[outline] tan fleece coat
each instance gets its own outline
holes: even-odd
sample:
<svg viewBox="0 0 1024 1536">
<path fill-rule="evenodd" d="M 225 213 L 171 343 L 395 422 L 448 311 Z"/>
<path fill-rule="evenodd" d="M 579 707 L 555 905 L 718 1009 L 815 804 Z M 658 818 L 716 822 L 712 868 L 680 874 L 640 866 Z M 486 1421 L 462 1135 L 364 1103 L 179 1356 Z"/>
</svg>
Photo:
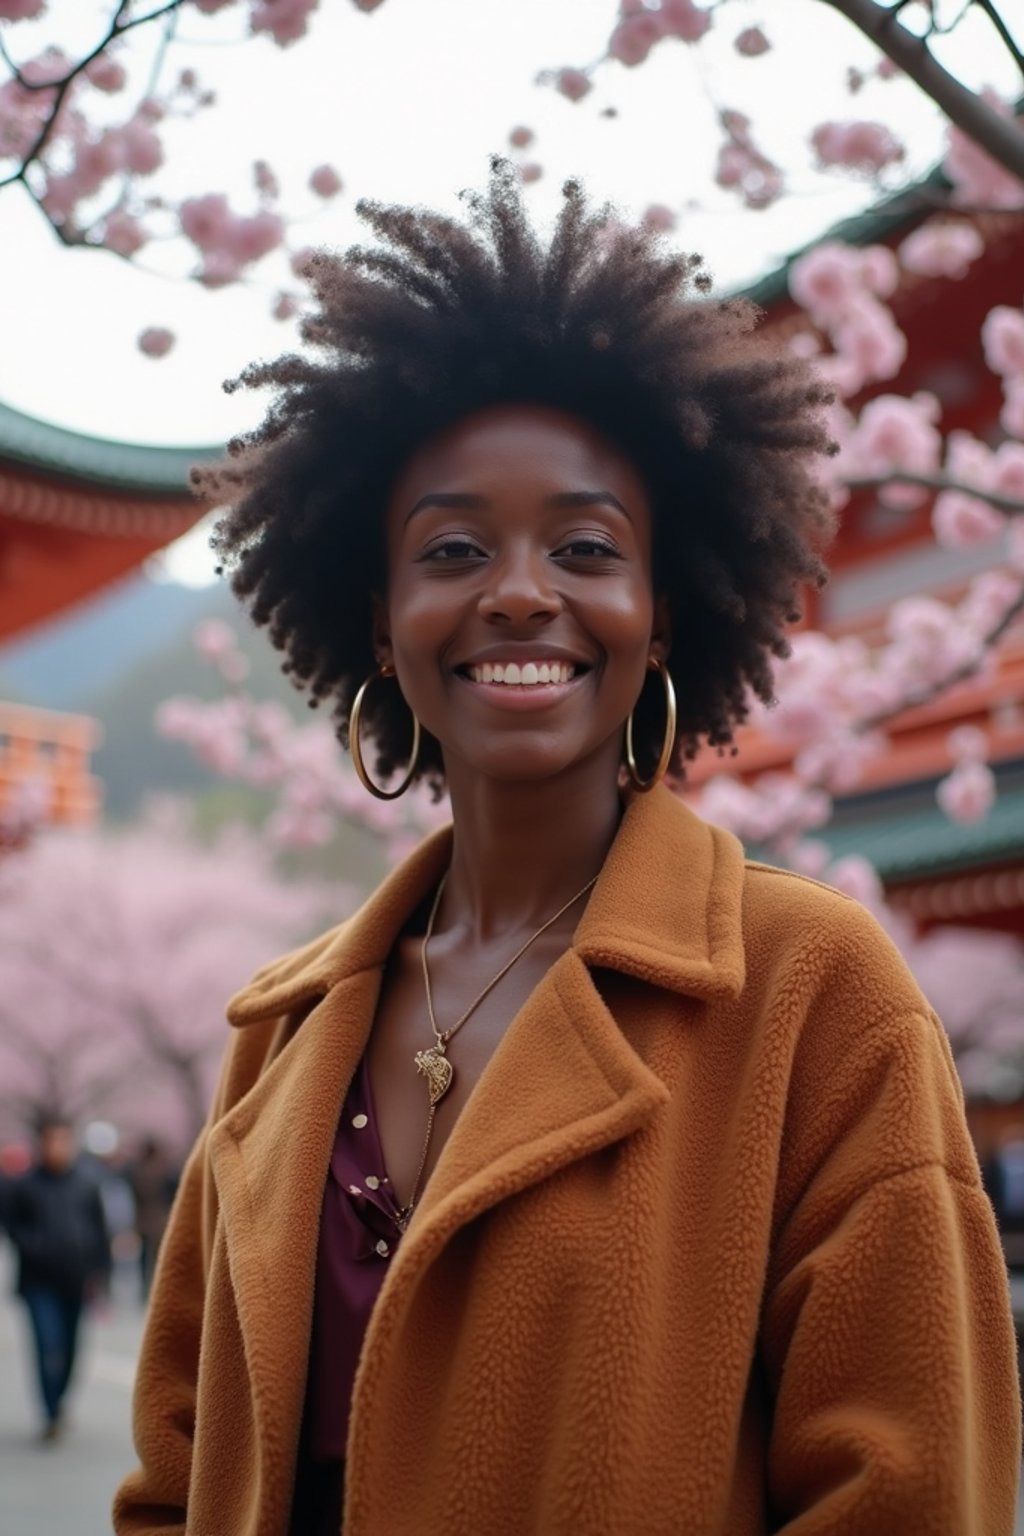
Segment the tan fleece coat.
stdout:
<svg viewBox="0 0 1024 1536">
<path fill-rule="evenodd" d="M 1019 1458 L 1019 1402 L 1007 1284 L 991 1210 L 981 1189 L 946 1037 L 889 942 L 861 906 L 811 881 L 744 861 L 740 846 L 660 789 L 632 801 L 573 941 L 512 1022 L 455 1127 L 386 1279 L 362 1350 L 350 1427 L 344 1529 L 348 1536 L 683 1536 L 1011 1536 Z M 431 837 L 344 927 L 261 972 L 229 1007 L 236 1031 L 209 1126 L 184 1176 L 156 1282 L 135 1397 L 139 1468 L 117 1494 L 116 1529 L 122 1535 L 283 1536 L 287 1528 L 307 1362 L 319 1210 L 340 1104 L 370 1031 L 383 965 L 400 926 L 447 866 L 450 832 Z"/>
</svg>

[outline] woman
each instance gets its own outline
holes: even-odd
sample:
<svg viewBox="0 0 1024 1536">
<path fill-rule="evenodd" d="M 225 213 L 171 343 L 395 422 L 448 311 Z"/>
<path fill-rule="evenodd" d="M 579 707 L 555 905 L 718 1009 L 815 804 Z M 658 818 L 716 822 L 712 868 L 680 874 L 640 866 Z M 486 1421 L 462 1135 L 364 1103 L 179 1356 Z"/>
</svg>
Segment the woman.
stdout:
<svg viewBox="0 0 1024 1536">
<path fill-rule="evenodd" d="M 765 700 L 802 584 L 823 577 L 816 549 L 829 525 L 813 457 L 828 450 L 819 389 L 800 363 L 761 350 L 747 305 L 708 302 L 698 264 L 590 212 L 572 185 L 550 246 L 528 229 L 509 172 L 500 167 L 468 225 L 418 211 L 366 208 L 383 245 L 315 265 L 319 311 L 305 331 L 325 360 L 283 359 L 244 376 L 277 387 L 277 403 L 213 488 L 233 503 L 216 536 L 241 594 L 315 700 L 330 699 L 365 784 L 446 783 L 454 815 L 339 929 L 263 971 L 229 1006 L 235 1033 L 207 1131 L 191 1158 L 161 1257 L 136 1394 L 137 1470 L 117 1495 L 116 1530 L 208 1536 L 534 1536 L 968 1533 L 1012 1532 L 1019 1415 L 1006 1280 L 943 1032 L 891 945 L 864 910 L 824 886 L 745 860 L 734 838 L 698 820 L 657 780 L 703 741 L 725 748 L 752 692 Z"/>
</svg>

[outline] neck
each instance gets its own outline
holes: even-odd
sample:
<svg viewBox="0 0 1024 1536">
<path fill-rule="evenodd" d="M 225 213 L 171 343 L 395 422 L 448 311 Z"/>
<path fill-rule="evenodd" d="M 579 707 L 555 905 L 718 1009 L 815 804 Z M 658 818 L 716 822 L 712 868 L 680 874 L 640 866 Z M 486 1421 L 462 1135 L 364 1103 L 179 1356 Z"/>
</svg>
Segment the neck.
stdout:
<svg viewBox="0 0 1024 1536">
<path fill-rule="evenodd" d="M 539 926 L 599 872 L 622 817 L 622 802 L 614 771 L 597 773 L 593 763 L 544 783 L 509 784 L 448 771 L 454 826 L 452 858 L 438 918 L 438 929 L 459 925 L 477 942 Z M 583 903 L 569 909 L 562 921 L 570 931 L 575 928 Z"/>
</svg>

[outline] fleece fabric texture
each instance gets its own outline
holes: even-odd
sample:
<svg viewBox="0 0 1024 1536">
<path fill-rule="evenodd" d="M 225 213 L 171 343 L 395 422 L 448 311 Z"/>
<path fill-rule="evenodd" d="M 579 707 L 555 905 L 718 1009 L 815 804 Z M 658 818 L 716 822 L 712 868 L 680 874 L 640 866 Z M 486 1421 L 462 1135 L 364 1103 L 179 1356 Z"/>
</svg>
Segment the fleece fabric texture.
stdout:
<svg viewBox="0 0 1024 1536">
<path fill-rule="evenodd" d="M 740 845 L 661 789 L 632 799 L 572 943 L 513 1020 L 457 1123 L 384 1283 L 363 1345 L 350 1418 L 343 1532 L 357 1536 L 1012 1536 L 1021 1414 L 1007 1282 L 991 1209 L 982 1191 L 946 1037 L 889 940 L 860 905 L 810 880 L 744 861 Z M 308 1357 L 318 1219 L 339 1107 L 370 1033 L 383 967 L 399 929 L 448 865 L 451 830 L 432 836 L 342 928 L 263 970 L 228 1008 L 235 1030 L 207 1130 L 189 1161 L 160 1261 L 136 1386 L 135 1431 L 141 1465 L 118 1490 L 114 1522 L 119 1536 L 285 1536 Z"/>
</svg>

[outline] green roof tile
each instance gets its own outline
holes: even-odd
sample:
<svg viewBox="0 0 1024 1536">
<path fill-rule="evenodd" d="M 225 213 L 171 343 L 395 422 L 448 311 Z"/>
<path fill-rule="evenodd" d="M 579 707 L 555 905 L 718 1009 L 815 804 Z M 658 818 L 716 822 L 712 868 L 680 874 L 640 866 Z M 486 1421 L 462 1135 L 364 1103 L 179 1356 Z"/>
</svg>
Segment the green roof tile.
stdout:
<svg viewBox="0 0 1024 1536">
<path fill-rule="evenodd" d="M 866 807 L 864 821 L 832 823 L 816 835 L 829 846 L 834 859 L 857 853 L 868 859 L 887 882 L 937 875 L 944 872 L 1007 861 L 1024 854 L 1024 788 L 1002 788 L 989 815 L 979 823 L 964 825 L 950 821 L 937 805 L 894 815 L 891 809 L 870 819 Z"/>
<path fill-rule="evenodd" d="M 224 452 L 222 444 L 176 447 L 132 445 L 100 439 L 37 420 L 0 402 L 0 459 L 62 475 L 68 479 L 156 496 L 183 496 L 189 494 L 189 472 L 194 463 L 216 459 Z"/>
</svg>

